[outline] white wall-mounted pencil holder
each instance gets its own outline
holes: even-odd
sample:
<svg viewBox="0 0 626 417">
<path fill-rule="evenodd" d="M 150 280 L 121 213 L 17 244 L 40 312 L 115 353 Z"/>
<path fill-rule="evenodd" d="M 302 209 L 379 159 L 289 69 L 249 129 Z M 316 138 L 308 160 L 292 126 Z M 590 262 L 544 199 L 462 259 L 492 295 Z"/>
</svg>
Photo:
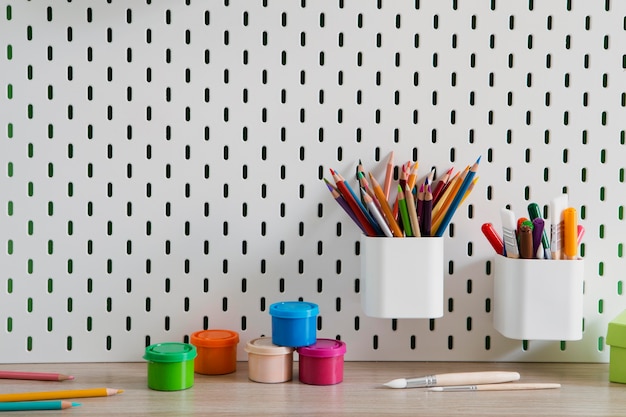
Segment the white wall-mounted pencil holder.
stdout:
<svg viewBox="0 0 626 417">
<path fill-rule="evenodd" d="M 496 255 L 494 265 L 493 322 L 495 329 L 507 338 L 523 340 L 580 340 L 582 336 L 584 268 L 584 260 L 568 260 L 516 259 Z"/>
<path fill-rule="evenodd" d="M 385 237 L 369 237 L 362 234 L 361 241 L 361 299 L 363 311 L 367 316 L 379 318 L 436 318 L 443 316 L 444 292 L 443 265 L 443 238 L 435 237 L 407 237 L 403 238 Z"/>
</svg>

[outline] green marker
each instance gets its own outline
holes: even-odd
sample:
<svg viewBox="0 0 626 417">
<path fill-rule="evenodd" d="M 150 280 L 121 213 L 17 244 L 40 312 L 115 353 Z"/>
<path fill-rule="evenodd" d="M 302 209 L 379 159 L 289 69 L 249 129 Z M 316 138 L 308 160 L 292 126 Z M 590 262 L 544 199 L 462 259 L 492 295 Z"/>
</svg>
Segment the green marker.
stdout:
<svg viewBox="0 0 626 417">
<path fill-rule="evenodd" d="M 537 218 L 542 218 L 540 209 L 537 203 L 530 203 L 528 206 L 528 211 L 530 219 L 533 220 Z M 544 251 L 544 259 L 551 259 L 550 250 L 550 246 L 549 242 L 545 228 L 544 229 L 542 235 L 542 244 Z"/>
</svg>

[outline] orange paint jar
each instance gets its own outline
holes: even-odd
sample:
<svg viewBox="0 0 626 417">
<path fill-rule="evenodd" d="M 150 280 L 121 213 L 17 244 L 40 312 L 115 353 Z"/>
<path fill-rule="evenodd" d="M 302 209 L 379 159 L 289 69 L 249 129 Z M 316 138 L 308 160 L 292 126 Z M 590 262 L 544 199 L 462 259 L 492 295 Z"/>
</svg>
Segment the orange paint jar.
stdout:
<svg viewBox="0 0 626 417">
<path fill-rule="evenodd" d="M 196 373 L 210 375 L 218 375 L 231 373 L 236 371 L 237 351 L 237 345 L 239 341 L 239 336 L 237 332 L 229 330 L 215 329 L 211 329 L 194 332 L 190 338 L 190 343 L 196 347 L 197 351 L 197 356 L 194 361 L 194 370 Z"/>
</svg>

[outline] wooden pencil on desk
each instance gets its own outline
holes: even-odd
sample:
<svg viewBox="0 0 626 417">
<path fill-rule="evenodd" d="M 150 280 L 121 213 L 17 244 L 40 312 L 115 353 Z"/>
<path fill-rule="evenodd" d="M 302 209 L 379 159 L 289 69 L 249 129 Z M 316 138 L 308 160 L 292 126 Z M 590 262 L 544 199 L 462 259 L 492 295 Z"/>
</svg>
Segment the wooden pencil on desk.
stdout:
<svg viewBox="0 0 626 417">
<path fill-rule="evenodd" d="M 32 392 L 10 393 L 0 394 L 0 402 L 30 401 L 47 400 L 54 400 L 75 398 L 98 397 L 103 397 L 112 396 L 123 392 L 123 390 L 107 388 L 91 388 L 89 389 L 63 390 L 53 391 Z"/>
<path fill-rule="evenodd" d="M 53 400 L 51 401 L 24 401 L 4 402 L 0 402 L 0 411 L 24 411 L 47 410 L 61 410 L 79 406 L 80 404 L 68 401 Z"/>
<path fill-rule="evenodd" d="M 28 380 L 51 381 L 58 381 L 73 380 L 74 376 L 62 374 L 56 373 L 34 372 L 16 371 L 0 371 L 0 379 Z"/>
</svg>

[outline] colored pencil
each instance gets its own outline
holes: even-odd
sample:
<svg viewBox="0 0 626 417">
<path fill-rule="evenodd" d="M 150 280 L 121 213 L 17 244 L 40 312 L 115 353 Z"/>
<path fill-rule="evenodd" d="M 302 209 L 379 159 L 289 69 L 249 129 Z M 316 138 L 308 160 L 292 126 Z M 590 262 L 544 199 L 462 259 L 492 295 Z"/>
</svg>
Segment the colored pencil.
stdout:
<svg viewBox="0 0 626 417">
<path fill-rule="evenodd" d="M 422 235 L 426 237 L 431 236 L 432 224 L 432 205 L 433 197 L 429 183 L 424 194 L 423 204 L 422 205 L 421 224 Z"/>
<path fill-rule="evenodd" d="M 28 380 L 51 381 L 56 381 L 73 380 L 74 376 L 55 373 L 34 372 L 14 371 L 0 371 L 0 379 Z"/>
<path fill-rule="evenodd" d="M 0 402 L 0 411 L 23 411 L 46 410 L 56 410 L 67 409 L 73 407 L 80 406 L 80 404 L 67 401 L 53 400 L 51 401 L 28 401 L 6 402 Z"/>
<path fill-rule="evenodd" d="M 438 182 L 433 191 L 433 204 L 436 204 L 439 198 L 441 193 L 449 182 L 450 178 L 452 174 L 453 168 L 450 168 L 442 178 Z"/>
<path fill-rule="evenodd" d="M 471 184 L 478 169 L 481 157 L 479 156 L 475 163 L 472 166 L 465 177 L 461 185 L 456 193 L 452 202 L 444 215 L 442 220 L 434 232 L 434 235 L 438 237 L 442 236 L 446 228 L 450 222 L 455 212 L 460 205 L 461 201 L 465 195 L 465 193 Z"/>
<path fill-rule="evenodd" d="M 337 175 L 343 182 L 346 188 L 353 198 L 360 210 L 363 214 L 367 220 L 367 221 L 371 226 L 374 230 L 374 236 L 379 236 L 383 234 L 382 230 L 380 228 L 365 206 L 361 199 L 352 188 L 345 180 L 341 175 L 337 173 Z"/>
<path fill-rule="evenodd" d="M 53 391 L 33 392 L 11 393 L 0 394 L 0 402 L 30 401 L 47 400 L 53 400 L 74 398 L 101 397 L 112 396 L 123 392 L 123 390 L 107 388 L 93 388 L 89 389 L 65 390 Z"/>
<path fill-rule="evenodd" d="M 360 185 L 360 191 L 361 202 L 365 207 L 366 205 L 363 197 L 364 189 L 363 184 L 361 184 L 360 178 L 364 171 L 362 163 L 363 162 L 359 159 L 356 169 L 355 177 L 357 181 Z M 362 186 L 363 188 L 362 190 L 361 188 Z"/>
<path fill-rule="evenodd" d="M 393 176 L 394 160 L 394 154 L 391 150 L 388 160 L 386 168 L 386 172 L 384 182 L 384 187 L 383 189 L 385 197 L 388 201 L 390 191 L 392 176 Z"/>
<path fill-rule="evenodd" d="M 404 190 L 407 180 L 406 165 L 403 165 L 401 168 L 399 177 L 398 181 L 400 186 L 402 190 Z M 398 222 L 401 228 L 403 228 L 402 221 L 402 217 L 398 215 L 398 208 L 399 198 L 397 194 L 396 197 L 393 208 L 393 212 L 394 218 L 398 219 Z"/>
<path fill-rule="evenodd" d="M 466 171 L 461 172 L 457 172 L 449 182 L 445 188 L 442 192 L 442 194 L 434 206 L 432 215 L 433 217 L 433 222 L 437 221 L 442 215 L 451 202 L 454 194 L 455 189 L 457 189 L 463 177 L 466 173 Z"/>
<path fill-rule="evenodd" d="M 421 217 L 422 217 L 423 206 L 424 194 L 424 190 L 425 188 L 423 183 L 419 188 L 416 197 L 416 211 L 420 225 L 421 225 L 422 221 Z"/>
<path fill-rule="evenodd" d="M 393 234 L 390 229 L 379 210 L 374 201 L 368 193 L 364 193 L 363 197 L 367 207 L 374 218 L 377 222 L 379 226 L 382 230 L 385 236 L 389 237 L 393 237 Z"/>
<path fill-rule="evenodd" d="M 420 226 L 415 203 L 409 184 L 407 184 L 405 188 L 405 199 L 409 216 L 409 218 L 411 225 L 412 233 L 414 237 L 421 237 L 421 233 Z"/>
<path fill-rule="evenodd" d="M 408 185 L 412 193 L 413 191 L 413 187 L 415 187 L 415 183 L 417 180 L 417 169 L 419 166 L 419 162 L 415 161 L 415 162 L 411 168 L 411 173 L 410 171 L 409 176 L 406 181 Z"/>
<path fill-rule="evenodd" d="M 360 187 L 362 187 L 369 196 L 373 199 L 375 203 L 379 208 L 380 211 L 380 207 L 373 191 L 366 177 L 364 172 L 359 172 L 359 177 L 358 179 Z"/>
<path fill-rule="evenodd" d="M 365 215 L 365 214 L 360 208 L 358 200 L 355 200 L 354 194 L 348 187 L 348 186 L 340 175 L 335 171 L 331 169 L 331 173 L 338 189 L 342 196 L 346 201 L 351 209 L 354 213 L 365 230 L 365 233 L 369 236 L 376 236 L 377 234 L 375 230 Z"/>
<path fill-rule="evenodd" d="M 324 179 L 325 182 L 331 194 L 335 200 L 344 210 L 352 219 L 357 226 L 365 233 L 367 233 L 365 229 L 361 224 L 354 213 L 350 208 L 345 200 L 332 184 L 328 180 Z"/>
<path fill-rule="evenodd" d="M 398 200 L 397 198 L 400 213 L 406 237 L 410 237 L 414 235 L 413 234 L 409 217 L 408 212 L 406 200 L 404 193 L 400 184 L 398 184 Z"/>
<path fill-rule="evenodd" d="M 390 207 L 382 189 L 380 185 L 376 180 L 371 173 L 369 173 L 370 181 L 372 184 L 373 189 L 376 196 L 382 209 L 383 213 L 392 232 L 395 237 L 402 237 L 403 235 L 402 231 L 399 226 L 394 217 Z"/>
</svg>

